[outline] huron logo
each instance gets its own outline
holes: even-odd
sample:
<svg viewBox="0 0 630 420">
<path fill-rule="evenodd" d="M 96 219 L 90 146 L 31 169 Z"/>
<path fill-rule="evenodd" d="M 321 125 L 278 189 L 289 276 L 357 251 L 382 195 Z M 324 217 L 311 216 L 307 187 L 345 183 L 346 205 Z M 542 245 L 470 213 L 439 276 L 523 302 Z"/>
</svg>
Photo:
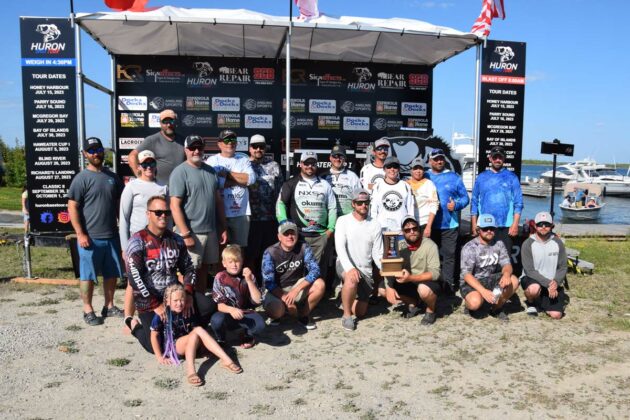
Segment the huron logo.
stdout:
<svg viewBox="0 0 630 420">
<path fill-rule="evenodd" d="M 494 53 L 500 55 L 500 61 L 498 62 L 494 61 L 490 62 L 489 67 L 493 72 L 499 72 L 510 73 L 518 69 L 518 64 L 509 62 L 515 57 L 515 54 L 511 47 L 507 46 L 496 46 Z"/>
<path fill-rule="evenodd" d="M 31 50 L 39 54 L 57 54 L 66 49 L 66 43 L 62 42 L 53 42 L 61 36 L 61 32 L 55 24 L 38 24 L 35 31 L 42 35 L 42 42 L 36 43 L 31 43 Z"/>
</svg>

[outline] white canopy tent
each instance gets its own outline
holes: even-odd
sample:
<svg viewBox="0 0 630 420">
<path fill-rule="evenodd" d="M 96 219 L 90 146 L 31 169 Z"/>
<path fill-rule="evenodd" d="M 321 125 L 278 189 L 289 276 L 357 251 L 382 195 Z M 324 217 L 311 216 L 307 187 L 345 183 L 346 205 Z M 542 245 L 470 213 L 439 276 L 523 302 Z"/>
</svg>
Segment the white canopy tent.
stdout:
<svg viewBox="0 0 630 420">
<path fill-rule="evenodd" d="M 188 9 L 166 6 L 148 12 L 104 12 L 75 15 L 77 40 L 80 41 L 80 26 L 112 55 L 161 55 L 270 58 L 283 59 L 288 55 L 287 70 L 289 74 L 291 59 L 362 62 L 434 66 L 482 42 L 476 35 L 411 19 L 381 19 L 344 16 L 336 18 L 324 16 L 305 22 L 290 21 L 288 17 L 274 16 L 242 9 L 235 10 L 215 9 Z M 111 94 L 112 90 L 97 86 L 81 73 L 80 42 L 77 41 L 79 64 L 77 69 L 80 79 Z M 83 139 L 83 110 L 80 104 L 80 145 Z M 287 123 L 286 140 L 290 139 L 290 129 Z M 290 84 L 286 96 L 289 104 Z"/>
</svg>

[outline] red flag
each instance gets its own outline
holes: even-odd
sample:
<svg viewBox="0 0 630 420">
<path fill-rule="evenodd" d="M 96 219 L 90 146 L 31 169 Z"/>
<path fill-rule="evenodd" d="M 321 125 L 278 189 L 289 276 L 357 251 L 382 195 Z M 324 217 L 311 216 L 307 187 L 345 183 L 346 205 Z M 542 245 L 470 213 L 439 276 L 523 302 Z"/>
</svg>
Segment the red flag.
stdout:
<svg viewBox="0 0 630 420">
<path fill-rule="evenodd" d="M 497 17 L 505 20 L 504 0 L 482 0 L 482 9 L 480 14 L 472 26 L 471 32 L 478 36 L 485 38 L 489 36 L 490 31 L 493 18 Z"/>
<path fill-rule="evenodd" d="M 145 8 L 145 6 L 149 0 L 105 0 L 105 5 L 108 7 L 117 11 L 125 11 L 140 12 L 144 12 L 156 9 L 157 8 Z"/>
</svg>

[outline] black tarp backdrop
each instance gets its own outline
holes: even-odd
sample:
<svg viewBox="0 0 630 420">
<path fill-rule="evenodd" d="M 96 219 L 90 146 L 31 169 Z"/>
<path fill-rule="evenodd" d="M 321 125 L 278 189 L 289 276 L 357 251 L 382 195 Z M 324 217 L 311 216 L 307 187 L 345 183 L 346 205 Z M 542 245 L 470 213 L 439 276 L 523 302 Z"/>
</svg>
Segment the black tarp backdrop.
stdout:
<svg viewBox="0 0 630 420">
<path fill-rule="evenodd" d="M 71 232 L 72 228 L 67 208 L 67 190 L 73 177 L 79 169 L 77 126 L 76 81 L 74 32 L 68 19 L 58 18 L 20 18 L 21 42 L 21 53 L 26 161 L 31 232 Z"/>
<path fill-rule="evenodd" d="M 488 40 L 482 52 L 480 130 L 478 154 L 478 167 L 480 172 L 489 166 L 488 154 L 493 146 L 503 146 L 506 151 L 506 157 L 505 166 L 514 171 L 519 179 L 521 171 L 524 103 L 526 51 L 526 44 L 522 42 L 515 42 Z"/>
<path fill-rule="evenodd" d="M 131 176 L 126 159 L 128 153 L 148 135 L 159 130 L 159 111 L 168 108 L 174 109 L 180 117 L 178 132 L 184 136 L 195 133 L 206 138 L 207 153 L 217 152 L 216 137 L 223 128 L 233 129 L 239 136 L 238 150 L 246 153 L 248 137 L 259 132 L 266 137 L 276 160 L 283 163 L 285 125 L 285 62 L 268 59 L 255 59 L 125 56 L 116 56 L 116 94 L 118 103 L 116 114 L 118 149 L 118 173 L 122 176 Z M 291 111 L 291 149 L 329 149 L 333 144 L 342 143 L 358 153 L 363 152 L 371 142 L 403 127 L 418 128 L 431 132 L 432 102 L 432 68 L 419 66 L 293 60 L 291 75 L 292 88 Z"/>
</svg>

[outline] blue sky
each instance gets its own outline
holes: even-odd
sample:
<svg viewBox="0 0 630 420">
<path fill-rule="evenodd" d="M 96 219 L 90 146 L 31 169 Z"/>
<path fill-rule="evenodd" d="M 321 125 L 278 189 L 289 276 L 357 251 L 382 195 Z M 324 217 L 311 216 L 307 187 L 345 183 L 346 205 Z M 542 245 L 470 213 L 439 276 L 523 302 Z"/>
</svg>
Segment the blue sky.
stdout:
<svg viewBox="0 0 630 420">
<path fill-rule="evenodd" d="M 540 142 L 557 138 L 564 142 L 575 144 L 575 158 L 593 157 L 602 162 L 630 162 L 630 56 L 626 43 L 627 31 L 622 32 L 630 15 L 630 3 L 626 0 L 604 0 L 597 2 L 582 0 L 505 0 L 506 20 L 494 20 L 490 39 L 527 42 L 527 78 L 524 123 L 524 158 L 549 158 L 539 154 Z M 5 117 L 0 129 L 0 136 L 11 145 L 16 137 L 23 143 L 21 79 L 19 41 L 19 16 L 68 16 L 70 0 L 4 0 L 0 22 L 5 32 L 0 71 L 0 110 Z M 417 19 L 467 32 L 480 12 L 481 0 L 458 0 L 436 1 L 414 0 L 387 0 L 385 9 L 383 0 L 319 0 L 320 11 L 333 16 L 398 17 Z M 437 66 L 434 72 L 433 124 L 435 133 L 449 140 L 453 130 L 471 134 L 473 125 L 475 52 L 471 50 Z M 228 2 L 193 0 L 150 0 L 148 6 L 174 5 L 179 7 L 242 8 L 277 15 L 288 15 L 288 0 L 232 0 Z M 86 86 L 86 119 L 87 134 L 109 139 L 108 99 L 105 95 Z M 109 87 L 109 59 L 105 51 L 84 34 L 83 39 L 85 73 L 90 77 Z M 103 0 L 74 0 L 76 12 L 106 11 Z"/>
</svg>

